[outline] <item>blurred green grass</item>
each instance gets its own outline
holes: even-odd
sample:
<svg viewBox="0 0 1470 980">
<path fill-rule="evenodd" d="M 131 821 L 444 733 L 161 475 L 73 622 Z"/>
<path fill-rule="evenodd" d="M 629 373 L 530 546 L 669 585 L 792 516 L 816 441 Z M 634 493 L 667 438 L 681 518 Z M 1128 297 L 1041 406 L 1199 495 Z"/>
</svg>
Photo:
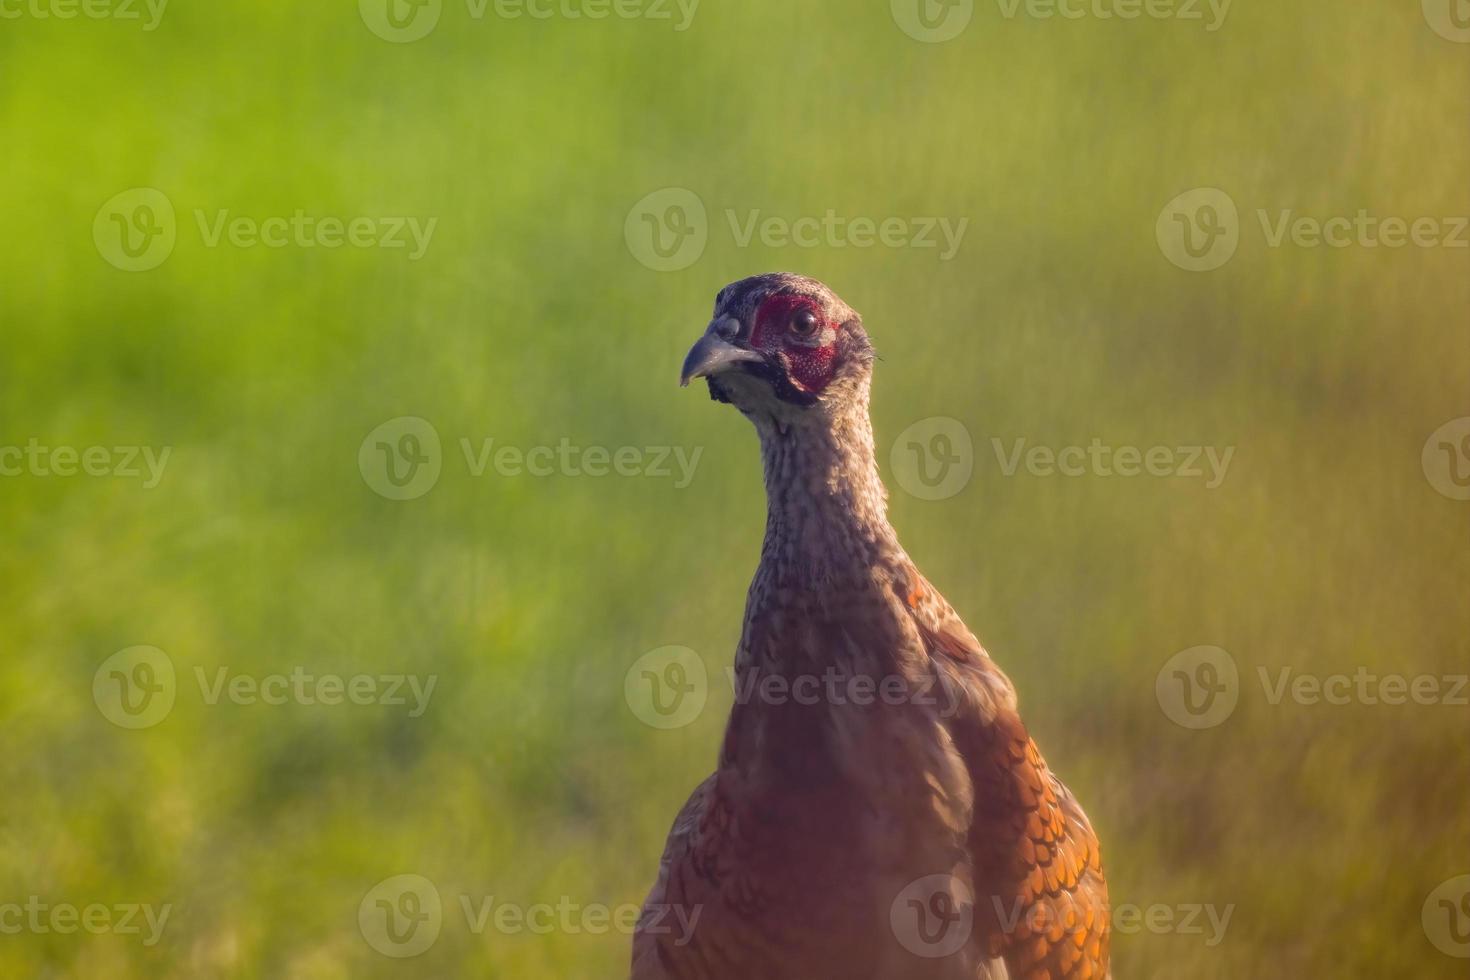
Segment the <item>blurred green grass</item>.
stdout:
<svg viewBox="0 0 1470 980">
<path fill-rule="evenodd" d="M 956 41 L 921 45 L 896 28 L 886 5 L 705 1 L 687 33 L 650 21 L 472 20 L 453 2 L 429 38 L 400 46 L 373 37 L 351 4 L 173 3 L 158 30 L 89 19 L 0 21 L 0 330 L 0 444 L 173 446 L 159 489 L 122 479 L 0 478 L 0 782 L 0 901 L 171 902 L 174 913 L 157 947 L 118 935 L 0 934 L 0 974 L 48 977 L 611 977 L 625 970 L 626 935 L 470 933 L 454 905 L 462 893 L 516 903 L 641 901 L 673 814 L 714 762 L 728 690 L 691 727 L 667 734 L 640 725 L 622 701 L 623 674 L 641 653 L 670 643 L 694 647 L 716 673 L 730 660 L 763 523 L 755 440 L 742 419 L 672 384 L 679 360 L 724 282 L 777 267 L 823 277 L 863 312 L 882 355 L 873 401 L 880 444 L 927 415 L 960 418 L 976 437 L 976 480 L 954 499 L 925 503 L 889 484 L 904 543 L 1015 679 L 1031 729 L 1102 831 L 1115 903 L 1236 905 L 1223 943 L 1180 934 L 1119 936 L 1118 977 L 1460 975 L 1419 926 L 1424 896 L 1467 866 L 1466 709 L 1269 705 L 1253 682 L 1256 668 L 1454 674 L 1469 662 L 1467 511 L 1428 487 L 1418 459 L 1426 435 L 1466 410 L 1468 268 L 1464 251 L 1266 248 L 1253 213 L 1465 215 L 1467 51 L 1428 30 L 1417 5 L 1237 4 L 1219 32 L 1173 21 L 1007 20 L 988 4 Z M 1044 444 L 1236 445 L 1238 454 L 1220 490 L 1182 481 L 1001 477 L 990 437 Z M 439 217 L 423 260 L 378 250 L 204 248 L 194 212 Z M 437 673 L 440 683 L 423 718 L 392 708 L 202 704 L 192 668 L 262 675 L 300 666 L 318 673 Z M 970 229 L 954 262 L 924 250 L 736 247 L 724 209 L 782 215 L 969 217 Z M 683 446 L 704 451 L 690 488 L 659 479 L 468 477 L 456 440 L 515 445 Z M 1185 732 L 1158 710 L 1153 677 L 1170 654 L 1203 643 L 1231 650 L 1247 683 L 1237 712 L 1217 730 Z M 1241 251 L 1222 270 L 1190 275 L 1165 262 L 1153 237 L 1160 207 L 1191 186 L 1223 187 L 1242 208 Z M 407 871 L 433 879 L 448 906 L 443 934 L 420 959 L 389 960 L 358 935 L 357 904 L 376 881 Z M 107 723 L 89 697 L 103 659 L 135 643 L 162 647 L 180 668 L 179 704 L 161 725 L 132 733 Z M 386 419 L 430 418 L 445 441 L 445 474 L 425 498 L 399 504 L 374 495 L 356 469 L 358 443 Z M 103 201 L 139 185 L 164 190 L 179 213 L 179 245 L 161 268 L 129 275 L 102 261 L 90 228 Z M 640 197 L 665 186 L 693 189 L 710 209 L 709 249 L 684 272 L 650 272 L 623 245 L 623 220 Z"/>
</svg>

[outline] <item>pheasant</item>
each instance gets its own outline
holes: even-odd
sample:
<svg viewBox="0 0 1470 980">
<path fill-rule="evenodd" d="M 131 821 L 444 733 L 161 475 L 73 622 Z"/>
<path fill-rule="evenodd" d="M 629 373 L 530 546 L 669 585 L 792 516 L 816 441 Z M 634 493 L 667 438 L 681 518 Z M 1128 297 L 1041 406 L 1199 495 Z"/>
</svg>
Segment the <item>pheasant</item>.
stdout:
<svg viewBox="0 0 1470 980">
<path fill-rule="evenodd" d="M 858 314 L 823 283 L 791 274 L 769 274 L 738 281 L 717 294 L 713 322 L 686 356 L 681 382 L 705 377 L 713 400 L 733 405 L 757 426 L 764 465 L 768 518 L 760 564 L 749 592 L 735 668 L 736 695 L 715 772 L 696 789 L 676 819 L 633 938 L 632 980 L 1054 980 L 1109 976 L 1109 909 L 1097 838 L 1076 799 L 1048 768 L 1019 717 L 1014 687 L 949 604 L 913 565 L 888 521 L 868 410 L 874 352 Z M 692 931 L 669 928 L 676 919 L 694 924 Z"/>
</svg>

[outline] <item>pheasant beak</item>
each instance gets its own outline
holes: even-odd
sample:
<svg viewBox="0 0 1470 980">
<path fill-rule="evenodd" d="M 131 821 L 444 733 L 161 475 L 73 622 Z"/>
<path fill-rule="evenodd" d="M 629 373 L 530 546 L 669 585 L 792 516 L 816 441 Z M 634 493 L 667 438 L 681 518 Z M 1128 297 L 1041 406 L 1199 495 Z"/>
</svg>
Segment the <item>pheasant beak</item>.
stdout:
<svg viewBox="0 0 1470 980">
<path fill-rule="evenodd" d="M 696 342 L 687 355 L 683 365 L 680 382 L 682 386 L 687 386 L 691 381 L 701 377 L 713 377 L 740 363 L 765 361 L 762 355 L 733 342 L 739 330 L 739 322 L 731 316 L 713 321 L 704 335 Z"/>
</svg>

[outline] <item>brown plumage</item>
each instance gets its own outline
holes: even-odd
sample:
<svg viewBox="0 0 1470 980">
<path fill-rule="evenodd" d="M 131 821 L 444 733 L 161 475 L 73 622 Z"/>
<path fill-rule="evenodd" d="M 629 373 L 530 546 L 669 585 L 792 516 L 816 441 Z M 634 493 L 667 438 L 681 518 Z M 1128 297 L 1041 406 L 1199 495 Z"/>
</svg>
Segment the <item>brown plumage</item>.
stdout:
<svg viewBox="0 0 1470 980">
<path fill-rule="evenodd" d="M 828 288 L 812 279 L 780 274 L 743 280 L 720 291 L 712 324 L 688 356 L 683 381 L 706 376 L 714 399 L 732 404 L 754 422 L 761 437 L 769 515 L 761 561 L 749 594 L 736 665 L 736 697 L 716 772 L 698 787 L 676 819 L 633 944 L 633 980 L 937 980 L 1102 978 L 1109 973 L 1109 910 L 1097 839 L 1078 802 L 1048 768 L 1018 715 L 1013 686 L 948 603 L 915 568 L 888 522 L 867 410 L 873 354 L 860 318 Z M 672 906 L 698 920 L 689 937 L 659 926 Z"/>
</svg>

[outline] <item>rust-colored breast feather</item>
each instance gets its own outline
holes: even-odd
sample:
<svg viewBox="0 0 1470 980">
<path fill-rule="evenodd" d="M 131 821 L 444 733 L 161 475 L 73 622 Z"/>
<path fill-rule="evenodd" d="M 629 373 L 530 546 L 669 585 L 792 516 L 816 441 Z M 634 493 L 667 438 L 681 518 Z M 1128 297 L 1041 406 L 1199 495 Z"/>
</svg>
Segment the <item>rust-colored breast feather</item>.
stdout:
<svg viewBox="0 0 1470 980">
<path fill-rule="evenodd" d="M 732 765 L 751 744 L 727 744 L 720 771 L 697 789 L 675 822 L 634 943 L 633 980 L 728 980 L 760 976 L 812 980 L 903 977 L 966 980 L 999 975 L 990 961 L 1002 960 L 1008 980 L 1061 980 L 1109 976 L 1109 905 L 1097 839 L 1077 800 L 1051 772 L 1019 717 L 1012 685 L 943 598 L 910 569 L 895 576 L 889 615 L 912 623 L 899 642 L 875 629 L 864 634 L 899 649 L 904 665 L 941 681 L 941 706 L 915 724 L 915 713 L 877 711 L 861 716 L 881 726 L 883 737 L 871 743 L 894 758 L 863 757 L 874 767 L 887 761 L 890 775 L 869 784 L 844 775 L 763 794 Z M 964 949 L 942 959 L 915 958 L 890 931 L 891 885 L 935 873 L 934 855 L 955 861 L 955 877 L 968 880 L 974 896 L 974 928 Z M 968 785 L 926 801 L 919 779 L 864 813 L 861 803 L 874 785 L 891 790 L 903 776 L 938 759 L 947 760 L 941 771 Z M 701 912 L 692 942 L 684 943 L 657 926 L 661 910 L 671 906 Z M 792 755 L 803 743 L 774 724 L 788 718 L 758 704 L 736 706 L 732 731 L 740 731 L 740 711 L 767 710 L 774 743 Z M 806 748 L 849 745 L 807 737 Z M 883 826 L 880 838 L 862 836 L 864 827 Z M 876 838 L 892 846 L 880 856 L 872 846 Z"/>
<path fill-rule="evenodd" d="M 673 823 L 660 864 L 658 878 L 648 898 L 635 932 L 632 976 L 638 980 L 680 977 L 686 973 L 672 962 L 659 921 L 667 915 L 667 908 L 697 908 L 719 884 L 717 839 L 704 839 L 704 829 L 719 804 L 715 797 L 715 776 L 711 776 L 695 790 Z"/>
<path fill-rule="evenodd" d="M 1072 794 L 1049 769 L 1016 710 L 1009 682 L 943 598 L 922 580 L 908 587 L 907 599 L 939 669 L 969 694 L 969 704 L 953 719 L 950 729 L 974 784 L 974 810 L 969 841 L 973 863 L 977 933 L 988 954 L 1004 959 L 1012 980 L 1061 980 L 1065 978 L 1101 978 L 1109 976 L 1110 912 L 1098 841 L 1089 821 Z"/>
<path fill-rule="evenodd" d="M 1017 717 L 1000 717 L 988 732 L 975 732 L 962 747 L 975 783 L 976 807 L 971 837 L 978 902 L 990 905 L 976 910 L 990 954 L 1004 958 L 1014 980 L 1037 978 L 1089 978 L 1106 976 L 1109 953 L 1109 911 L 1098 843 L 1089 822 L 1069 792 L 1051 773 Z"/>
</svg>

